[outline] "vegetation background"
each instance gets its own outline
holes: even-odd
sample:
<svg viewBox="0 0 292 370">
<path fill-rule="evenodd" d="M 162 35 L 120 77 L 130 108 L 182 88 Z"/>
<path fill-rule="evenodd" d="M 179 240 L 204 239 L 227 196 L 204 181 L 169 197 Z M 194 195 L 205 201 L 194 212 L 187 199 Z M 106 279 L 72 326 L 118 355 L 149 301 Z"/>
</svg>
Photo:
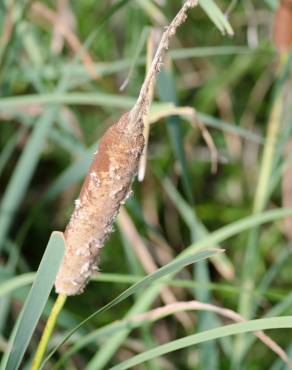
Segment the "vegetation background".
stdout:
<svg viewBox="0 0 292 370">
<path fill-rule="evenodd" d="M 98 273 L 82 295 L 68 299 L 59 317 L 48 349 L 54 348 L 64 333 L 114 298 L 133 283 L 171 261 L 188 246 L 213 234 L 218 229 L 230 230 L 239 219 L 250 220 L 250 227 L 238 226 L 231 238 L 211 239 L 209 247 L 223 247 L 227 252 L 183 269 L 173 280 L 154 285 L 159 291 L 137 290 L 133 296 L 88 321 L 53 356 L 46 369 L 108 369 L 139 353 L 188 335 L 230 324 L 236 318 L 222 308 L 233 310 L 247 319 L 292 315 L 291 270 L 291 219 L 283 213 L 271 218 L 272 223 L 258 226 L 266 220 L 263 211 L 292 206 L 291 130 L 291 81 L 288 76 L 292 58 L 283 60 L 273 41 L 273 25 L 278 2 L 273 0 L 257 1 L 216 0 L 218 5 L 233 27 L 234 36 L 223 35 L 214 24 L 212 2 L 207 0 L 205 11 L 199 6 L 192 11 L 172 42 L 162 70 L 158 77 L 150 119 L 151 123 L 146 172 L 143 182 L 135 181 L 133 192 L 119 218 L 114 232 L 102 252 Z M 99 139 L 104 131 L 133 105 L 144 78 L 147 52 L 155 47 L 159 34 L 180 8 L 181 1 L 148 0 L 97 1 L 33 1 L 1 0 L 0 5 L 0 169 L 2 201 L 0 211 L 0 244 L 1 250 L 0 283 L 0 351 L 8 351 L 7 342 L 28 292 L 52 231 L 65 228 Z M 252 334 L 223 337 L 181 349 L 131 368 L 140 369 L 288 369 L 284 354 L 272 344 L 262 343 Z M 26 352 L 21 368 L 28 368 L 55 297 L 53 292 Z M 288 354 L 292 355 L 291 330 L 285 328 L 267 332 Z M 136 328 L 125 327 L 106 331 L 110 324 L 127 317 L 136 319 Z M 157 317 L 135 315 L 158 307 L 165 307 L 165 313 L 156 311 Z"/>
</svg>

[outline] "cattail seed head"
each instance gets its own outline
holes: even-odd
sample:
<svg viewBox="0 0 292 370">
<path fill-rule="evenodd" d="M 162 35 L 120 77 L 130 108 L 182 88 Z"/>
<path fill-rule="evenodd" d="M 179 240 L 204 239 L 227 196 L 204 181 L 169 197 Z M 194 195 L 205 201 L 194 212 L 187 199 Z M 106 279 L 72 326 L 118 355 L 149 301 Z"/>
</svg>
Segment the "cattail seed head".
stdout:
<svg viewBox="0 0 292 370">
<path fill-rule="evenodd" d="M 75 203 L 75 209 L 65 232 L 66 248 L 65 255 L 55 282 L 56 292 L 68 295 L 81 294 L 92 273 L 97 269 L 96 264 L 99 253 L 112 229 L 114 220 L 121 206 L 125 201 L 130 191 L 132 181 L 137 172 L 140 159 L 144 146 L 144 128 L 143 119 L 149 112 L 151 101 L 151 87 L 162 63 L 163 51 L 168 48 L 170 38 L 176 33 L 176 29 L 185 21 L 187 10 L 197 5 L 198 0 L 187 0 L 164 32 L 135 104 L 129 113 L 124 114 L 118 122 L 107 130 L 100 142 L 99 149 L 95 157 L 82 187 L 79 199 Z"/>
<path fill-rule="evenodd" d="M 101 139 L 98 150 L 83 184 L 79 198 L 75 202 L 75 208 L 65 232 L 66 248 L 65 255 L 55 282 L 56 292 L 68 295 L 74 295 L 82 293 L 86 284 L 93 272 L 97 270 L 96 264 L 100 251 L 113 228 L 113 223 L 120 207 L 125 201 L 130 191 L 132 181 L 136 173 L 144 144 L 143 129 L 143 124 L 142 120 L 130 125 L 129 113 L 125 113 L 119 121 L 108 129 Z"/>
</svg>

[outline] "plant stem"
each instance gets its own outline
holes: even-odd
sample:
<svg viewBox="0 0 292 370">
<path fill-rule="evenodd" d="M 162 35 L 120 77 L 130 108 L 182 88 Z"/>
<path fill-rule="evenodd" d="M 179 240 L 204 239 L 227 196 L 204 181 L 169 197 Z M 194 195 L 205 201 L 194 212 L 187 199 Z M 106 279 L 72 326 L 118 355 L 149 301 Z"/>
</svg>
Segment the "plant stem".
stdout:
<svg viewBox="0 0 292 370">
<path fill-rule="evenodd" d="M 271 179 L 272 172 L 274 165 L 274 160 L 276 153 L 278 140 L 281 127 L 281 117 L 283 106 L 283 97 L 281 91 L 279 91 L 276 96 L 273 104 L 268 123 L 267 133 L 260 170 L 258 182 L 255 195 L 252 213 L 256 214 L 261 212 L 265 209 L 269 192 L 269 183 Z M 244 262 L 243 273 L 243 287 L 239 305 L 239 311 L 246 319 L 250 318 L 252 305 L 251 294 L 254 288 L 255 282 L 255 268 L 257 261 L 257 250 L 259 238 L 259 228 L 253 228 L 250 233 Z M 287 59 L 282 54 L 278 74 L 280 75 Z"/>
<path fill-rule="evenodd" d="M 57 318 L 65 303 L 67 296 L 63 294 L 59 294 L 55 302 L 48 319 L 44 330 L 32 363 L 31 370 L 38 370 L 41 363 L 47 347 L 50 338 L 56 323 Z"/>
<path fill-rule="evenodd" d="M 271 114 L 268 126 L 267 138 L 264 150 L 258 185 L 256 191 L 255 200 L 254 202 L 253 213 L 258 213 L 263 211 L 265 207 L 267 199 L 270 178 L 273 166 L 273 162 L 280 128 L 281 124 L 281 116 L 283 104 L 281 93 L 276 99 Z"/>
<path fill-rule="evenodd" d="M 267 203 L 269 195 L 269 184 L 271 180 L 272 172 L 274 167 L 278 141 L 281 128 L 281 118 L 283 107 L 283 101 L 282 90 L 277 92 L 270 114 L 265 144 L 263 152 L 258 181 L 255 193 L 252 212 L 253 214 L 257 214 L 263 212 Z M 248 320 L 253 315 L 255 310 L 254 303 L 252 299 L 253 292 L 255 288 L 256 268 L 258 260 L 260 231 L 260 227 L 255 227 L 250 231 L 248 239 L 247 248 L 243 264 L 243 277 L 242 290 L 239 299 L 239 313 Z M 243 336 L 238 336 L 236 343 L 236 358 L 233 358 L 233 368 L 238 369 L 241 361 L 245 343 Z M 279 77 L 284 69 L 287 58 L 283 53 L 280 57 L 280 63 L 278 73 Z"/>
<path fill-rule="evenodd" d="M 269 185 L 273 168 L 277 142 L 281 124 L 282 100 L 282 95 L 277 96 L 272 109 L 269 121 L 266 142 L 264 149 L 261 167 L 260 170 L 258 183 L 255 195 L 253 209 L 252 213 L 255 214 L 262 212 L 265 208 L 267 201 L 269 190 Z M 252 229 L 249 235 L 243 268 L 243 277 L 242 292 L 239 301 L 239 312 L 247 319 L 251 318 L 253 302 L 251 298 L 255 285 L 256 266 L 258 261 L 258 246 L 260 235 L 259 227 Z"/>
</svg>

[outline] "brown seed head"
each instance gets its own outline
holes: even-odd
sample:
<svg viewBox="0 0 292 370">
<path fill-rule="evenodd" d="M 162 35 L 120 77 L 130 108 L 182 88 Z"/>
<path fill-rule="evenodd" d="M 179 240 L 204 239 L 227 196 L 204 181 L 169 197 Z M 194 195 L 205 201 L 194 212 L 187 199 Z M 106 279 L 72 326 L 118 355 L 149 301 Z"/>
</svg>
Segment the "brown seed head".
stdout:
<svg viewBox="0 0 292 370">
<path fill-rule="evenodd" d="M 132 181 L 137 171 L 140 156 L 144 147 L 143 126 L 142 120 L 134 125 L 129 125 L 129 114 L 125 113 L 118 122 L 109 128 L 103 136 L 100 142 L 98 151 L 83 184 L 79 198 L 76 202 L 75 208 L 65 232 L 66 252 L 55 282 L 56 292 L 68 295 L 74 295 L 82 293 L 86 284 L 93 272 L 97 269 L 96 265 L 99 252 L 112 230 L 114 220 L 121 206 L 125 201 L 130 191 Z"/>
<path fill-rule="evenodd" d="M 92 164 L 81 190 L 80 197 L 76 202 L 76 206 L 65 232 L 66 246 L 66 252 L 55 282 L 56 292 L 68 295 L 81 294 L 92 273 L 96 268 L 96 263 L 99 253 L 112 229 L 113 222 L 120 208 L 129 193 L 132 181 L 136 173 L 144 145 L 143 126 L 143 119 L 148 113 L 151 102 L 150 93 L 156 75 L 161 65 L 164 50 L 168 48 L 170 38 L 176 33 L 176 29 L 185 21 L 187 10 L 197 5 L 198 0 L 187 0 L 181 8 L 165 31 L 156 52 L 141 89 L 136 103 L 129 113 L 122 116 L 118 123 L 109 128 L 102 138 L 99 146 L 99 150 Z"/>
</svg>

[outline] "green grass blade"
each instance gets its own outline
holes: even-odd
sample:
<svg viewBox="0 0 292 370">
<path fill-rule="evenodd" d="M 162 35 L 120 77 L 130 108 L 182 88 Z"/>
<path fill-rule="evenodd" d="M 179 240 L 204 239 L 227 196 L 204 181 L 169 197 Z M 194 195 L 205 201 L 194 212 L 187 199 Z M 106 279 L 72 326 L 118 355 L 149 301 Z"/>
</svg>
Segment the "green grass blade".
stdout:
<svg viewBox="0 0 292 370">
<path fill-rule="evenodd" d="M 1 369 L 10 370 L 14 370 L 18 369 L 24 354 L 27 347 L 50 294 L 60 264 L 63 257 L 65 247 L 64 243 L 64 239 L 58 232 L 54 232 L 51 237 L 41 262 L 34 282 L 20 315 L 9 343 L 9 349 L 1 364 Z"/>
<path fill-rule="evenodd" d="M 108 107 L 113 107 L 127 109 L 131 108 L 135 102 L 135 98 L 127 96 L 121 96 L 112 94 L 98 93 L 76 93 L 64 93 L 46 94 L 30 95 L 11 97 L 7 97 L 0 100 L 0 108 L 4 110 L 14 110 L 20 107 L 32 104 L 51 104 L 55 103 L 66 104 L 103 106 Z M 253 133 L 248 130 L 206 114 L 198 112 L 198 118 L 205 124 L 210 127 L 216 128 L 226 132 L 240 136 L 247 140 L 253 141 L 259 143 L 263 143 L 264 141 L 260 135 Z M 160 103 L 153 103 L 153 109 L 158 110 L 161 104 L 162 109 L 164 105 Z"/>
<path fill-rule="evenodd" d="M 16 146 L 19 139 L 23 134 L 23 130 L 20 130 L 20 132 L 14 134 L 6 144 L 0 154 L 0 177 L 2 173 L 4 168 L 9 160 Z"/>
<path fill-rule="evenodd" d="M 238 295 L 241 288 L 230 284 L 214 283 L 208 283 L 200 284 L 197 282 L 184 279 L 167 279 L 163 281 L 163 285 L 167 285 L 175 287 L 180 287 L 192 289 L 200 285 L 204 288 L 219 292 L 226 293 L 230 295 Z M 16 290 L 33 283 L 36 273 L 32 272 L 30 273 L 25 273 L 21 275 L 13 277 L 7 281 L 4 281 L 0 286 L 0 298 L 14 292 Z M 97 275 L 92 277 L 91 282 L 122 284 L 126 284 L 130 285 L 137 282 L 143 278 L 143 275 L 131 275 L 127 274 L 105 273 L 100 273 Z M 281 301 L 286 299 L 287 295 L 285 292 L 277 293 L 277 290 L 269 289 L 262 292 L 259 288 L 254 291 L 255 296 L 261 295 L 267 298 Z M 11 276 L 6 273 L 4 279 L 5 280 Z"/>
<path fill-rule="evenodd" d="M 14 109 L 18 107 L 22 107 L 31 104 L 73 104 L 96 105 L 100 105 L 104 107 L 113 107 L 127 109 L 133 106 L 136 100 L 134 98 L 123 96 L 94 92 L 96 93 L 59 93 L 47 93 L 33 95 L 15 96 L 2 98 L 0 101 L 0 109 L 7 110 Z"/>
<path fill-rule="evenodd" d="M 213 56 L 219 56 L 251 53 L 255 51 L 245 46 L 214 46 L 210 47 L 195 47 L 174 49 L 168 51 L 168 56 L 174 60 L 180 60 L 190 58 L 201 58 Z M 49 79 L 54 79 L 60 75 L 68 72 L 71 73 L 80 85 L 80 79 L 85 82 L 91 79 L 90 78 L 83 64 L 73 64 L 69 62 L 67 63 L 62 63 L 57 67 L 54 65 L 46 64 L 39 68 L 35 72 Z M 95 71 L 97 75 L 105 76 L 125 70 L 127 70 L 132 65 L 132 58 L 127 58 L 116 61 L 99 63 L 95 63 Z M 145 65 L 146 57 L 147 56 L 143 55 L 137 59 L 136 65 L 139 66 Z M 23 67 L 21 71 L 22 75 L 27 75 L 27 67 Z M 270 50 L 263 49 L 263 51 L 270 52 Z"/>
<path fill-rule="evenodd" d="M 279 75 L 274 90 L 274 98 L 268 120 L 265 147 L 264 145 L 259 171 L 258 180 L 254 196 L 252 213 L 256 214 L 263 211 L 266 207 L 268 202 L 270 181 L 273 177 L 273 173 L 275 168 L 275 160 L 278 155 L 281 129 L 283 131 L 283 113 L 284 105 L 283 82 L 287 76 L 287 65 L 290 65 L 292 59 L 289 58 L 287 62 L 283 64 L 279 70 Z M 258 245 L 260 238 L 260 229 L 255 227 L 250 232 L 248 236 L 247 249 L 244 257 L 242 275 L 242 291 L 239 300 L 238 310 L 241 315 L 246 318 L 251 318 L 254 303 L 251 299 L 251 294 L 256 284 L 257 266 L 260 261 L 260 257 Z M 238 354 L 233 362 L 238 369 L 242 360 L 240 353 L 243 349 L 245 345 L 245 337 L 241 336 L 237 338 L 236 347 Z"/>
<path fill-rule="evenodd" d="M 247 229 L 260 224 L 278 219 L 287 215 L 292 215 L 292 209 L 277 209 L 279 210 L 267 211 L 260 215 L 250 216 L 238 221 L 231 224 L 218 230 L 212 234 L 186 248 L 174 261 L 178 260 L 191 253 L 199 248 L 203 248 L 212 245 L 216 245 L 221 242 Z M 104 353 L 100 355 L 103 359 L 103 362 L 99 362 L 105 364 L 109 361 L 110 357 L 126 338 L 130 330 L 125 331 L 123 334 L 118 334 L 111 339 L 111 343 L 109 352 L 109 357 L 105 358 L 106 357 Z M 153 288 L 151 287 L 146 289 L 144 293 L 142 298 Z M 72 333 L 78 329 L 79 328 L 74 328 Z M 159 293 L 159 288 L 156 292 L 157 296 Z M 108 345 L 104 344 L 102 350 Z M 66 337 L 60 345 L 68 338 Z M 84 324 L 81 322 L 80 326 Z M 153 301 L 155 298 L 153 296 Z"/>
<path fill-rule="evenodd" d="M 283 246 L 282 252 L 278 255 L 274 263 L 268 270 L 265 274 L 262 279 L 257 285 L 257 289 L 260 294 L 258 299 L 254 301 L 254 306 L 252 312 L 252 317 L 255 317 L 257 309 L 263 294 L 267 290 L 281 270 L 285 262 L 291 258 L 291 249 L 288 249 Z"/>
<path fill-rule="evenodd" d="M 57 107 L 52 107 L 47 110 L 35 124 L 35 127 L 27 144 L 19 160 L 11 178 L 2 200 L 0 207 L 0 248 L 1 248 L 6 237 L 12 222 L 14 214 L 19 206 L 27 189 L 29 183 L 32 177 L 43 149 L 44 143 L 52 125 L 56 115 Z M 4 100 L 1 98 L 0 102 Z"/>
<path fill-rule="evenodd" d="M 189 176 L 187 166 L 183 143 L 183 136 L 179 118 L 177 116 L 173 116 L 166 119 L 168 132 L 175 156 L 180 164 L 182 175 L 182 181 L 185 193 L 188 200 L 191 204 L 194 202 L 193 197 L 192 190 L 190 184 Z M 171 102 L 177 105 L 177 98 L 176 94 L 175 85 L 171 75 L 167 72 L 162 70 L 157 77 L 157 86 L 160 97 L 163 102 Z"/>
<path fill-rule="evenodd" d="M 113 356 L 117 350 L 127 337 L 130 331 L 128 327 L 119 332 L 112 335 L 109 340 L 104 343 L 102 347 L 94 356 L 88 364 L 86 370 L 90 370 L 90 368 L 96 370 L 100 370 L 104 369 L 108 362 Z M 152 303 L 160 292 L 160 285 L 154 284 L 147 289 L 135 302 L 128 312 L 127 317 L 144 312 L 149 309 Z"/>
<path fill-rule="evenodd" d="M 202 248 L 211 245 L 215 245 L 254 226 L 267 222 L 273 221 L 279 218 L 285 217 L 287 215 L 292 215 L 292 209 L 278 209 L 280 210 L 267 211 L 260 215 L 250 216 L 224 227 L 210 235 L 186 248 L 174 261 L 175 261 L 190 253 L 198 248 Z M 123 333 L 119 333 L 113 336 L 107 343 L 103 344 L 102 350 L 100 352 L 100 356 L 98 357 L 99 363 L 101 367 L 98 369 L 102 369 L 110 359 L 112 355 L 123 342 L 129 333 L 129 330 L 125 329 Z M 149 287 L 144 291 L 142 299 L 136 301 L 137 305 L 141 303 L 146 295 L 150 292 L 152 292 L 153 287 Z M 156 295 L 152 294 L 153 301 L 159 293 L 160 289 L 156 289 Z M 79 328 L 74 328 L 72 333 L 78 329 Z M 67 339 L 66 337 L 60 345 Z M 146 309 L 148 307 L 141 305 Z M 108 351 L 104 349 L 108 347 Z M 136 312 L 134 313 L 140 313 L 140 311 Z M 83 323 L 79 324 L 83 326 Z"/>
<path fill-rule="evenodd" d="M 209 232 L 205 226 L 198 218 L 195 211 L 183 198 L 168 178 L 164 178 L 162 185 L 164 189 L 180 214 L 182 218 L 189 228 L 192 233 L 196 234 L 198 239 L 206 236 Z M 234 275 L 234 270 L 231 262 L 228 257 L 224 254 L 219 254 L 211 258 L 215 263 L 220 264 L 221 269 L 222 269 L 230 276 Z"/>
<path fill-rule="evenodd" d="M 227 34 L 232 36 L 234 34 L 233 30 L 226 17 L 221 11 L 219 7 L 212 1 L 214 0 L 199 0 L 199 4 L 203 9 L 206 13 L 210 19 L 215 25 L 223 34 L 227 33 Z"/>
<path fill-rule="evenodd" d="M 97 144 L 94 144 L 83 153 L 78 160 L 66 168 L 52 183 L 45 196 L 44 201 L 49 201 L 53 199 L 65 189 L 80 180 L 85 176 L 92 161 L 94 153 L 97 148 Z"/>
<path fill-rule="evenodd" d="M 221 46 L 219 47 L 195 47 L 175 49 L 169 51 L 168 54 L 169 57 L 174 60 L 178 60 L 192 58 L 197 58 L 214 56 L 225 55 L 238 54 L 242 54 L 251 53 L 253 50 L 245 46 L 239 47 L 241 46 Z"/>
<path fill-rule="evenodd" d="M 247 322 L 228 325 L 196 334 L 192 335 L 176 340 L 170 342 L 135 356 L 109 369 L 111 370 L 125 370 L 131 368 L 144 362 L 162 355 L 184 348 L 208 341 L 221 338 L 232 335 L 260 330 L 288 328 L 292 329 L 292 316 L 284 316 L 282 317 L 276 317 L 263 319 L 253 320 Z"/>
<path fill-rule="evenodd" d="M 283 297 L 281 301 L 270 309 L 264 316 L 265 317 L 270 317 L 282 315 L 284 313 L 289 313 L 291 312 L 292 302 L 292 293 L 290 293 Z M 254 337 L 249 337 L 251 338 L 247 338 L 245 347 L 244 348 L 243 353 L 243 357 L 244 359 L 246 355 L 250 348 L 254 345 L 255 339 Z M 285 310 L 289 310 L 288 312 Z"/>
<path fill-rule="evenodd" d="M 133 75 L 134 71 L 137 66 L 138 60 L 141 53 L 146 43 L 149 36 L 150 29 L 146 26 L 142 31 L 136 47 L 136 50 L 134 50 L 134 54 L 132 59 L 131 60 L 131 65 L 129 66 L 129 70 L 127 74 L 127 76 L 123 83 L 120 87 L 120 91 L 123 91 L 127 86 Z"/>
<path fill-rule="evenodd" d="M 182 258 L 179 260 L 175 260 L 164 266 L 159 269 L 153 273 L 148 275 L 140 281 L 135 284 L 126 290 L 110 302 L 104 306 L 100 309 L 96 311 L 83 321 L 76 327 L 69 332 L 61 342 L 48 357 L 46 360 L 55 352 L 57 348 L 61 345 L 77 330 L 83 325 L 97 315 L 113 307 L 140 290 L 146 287 L 162 278 L 167 275 L 178 271 L 187 265 L 192 264 L 201 260 L 208 258 L 214 254 L 222 252 L 224 250 L 211 248 L 208 249 L 197 251 L 195 253 Z"/>
<path fill-rule="evenodd" d="M 287 364 L 283 364 L 283 363 L 282 359 L 278 358 L 275 362 L 270 368 L 270 370 L 291 370 L 291 366 L 290 366 Z M 286 351 L 288 358 L 289 356 L 290 361 L 292 361 L 292 344 L 291 344 L 285 349 L 285 353 Z"/>
<path fill-rule="evenodd" d="M 86 368 L 86 370 L 101 370 L 108 360 L 114 353 L 121 340 L 125 337 L 123 332 L 121 333 L 117 333 L 116 337 L 114 337 L 108 341 L 106 347 L 107 348 L 106 352 L 104 347 L 95 355 Z M 195 261 L 195 262 L 200 263 L 204 258 L 200 258 L 200 259 Z M 169 264 L 163 267 L 171 266 L 173 263 L 177 263 L 174 261 Z M 152 275 L 148 275 L 144 280 L 148 278 L 148 277 Z M 144 298 L 144 294 L 143 292 L 142 299 L 143 300 Z M 216 250 L 219 252 L 220 250 L 221 249 Z M 127 331 L 129 332 L 129 328 Z"/>
<path fill-rule="evenodd" d="M 11 278 L 0 285 L 0 298 L 21 287 L 30 284 L 34 281 L 35 277 L 35 273 L 26 273 L 12 278 Z"/>
<path fill-rule="evenodd" d="M 181 168 L 182 178 L 182 183 L 186 197 L 189 203 L 193 204 L 194 202 L 192 189 L 190 183 L 189 176 L 183 143 L 183 137 L 180 119 L 178 116 L 173 116 L 166 119 L 169 136 L 175 155 Z M 161 98 L 163 102 L 171 102 L 177 105 L 177 96 L 174 82 L 170 74 L 165 71 L 161 71 L 157 78 L 157 87 Z M 204 369 L 216 369 L 216 348 L 214 348 L 212 343 L 204 345 L 201 352 L 201 364 Z M 208 281 L 208 269 L 204 260 L 194 266 L 196 280 L 201 283 L 204 281 Z M 199 235 L 197 218 L 193 209 L 189 211 L 187 221 L 193 241 L 195 241 L 194 237 Z M 199 324 L 200 328 L 209 328 L 209 324 L 213 321 L 214 314 L 206 313 L 200 313 L 199 318 Z M 198 289 L 195 295 L 200 300 L 207 302 L 211 300 L 210 293 L 205 289 Z M 210 351 L 214 353 L 213 357 L 208 356 Z"/>
<path fill-rule="evenodd" d="M 276 10 L 278 5 L 278 0 L 265 0 L 265 2 L 272 8 L 270 9 Z"/>
<path fill-rule="evenodd" d="M 141 311 L 127 314 L 125 319 L 104 326 L 94 330 L 78 339 L 74 345 L 65 352 L 57 363 L 53 368 L 55 370 L 60 368 L 72 355 L 91 343 L 95 342 L 99 339 L 111 336 L 116 334 L 120 331 L 129 329 L 133 330 L 144 323 L 141 321 L 137 321 L 131 322 L 131 316 L 140 312 Z M 131 275 L 122 276 L 118 274 L 100 274 L 95 278 L 99 281 L 102 281 L 118 283 L 126 283 L 124 282 L 132 283 L 137 281 L 143 277 L 134 277 Z M 269 311 L 265 317 L 277 316 L 282 314 L 286 308 L 290 306 L 292 301 L 292 294 L 288 297 L 284 298 L 285 303 L 283 306 L 282 302 L 273 309 Z M 181 281 L 179 280 L 163 280 L 163 284 L 183 286 L 194 288 L 194 283 L 188 280 Z M 257 338 L 255 336 L 251 336 L 249 342 L 249 348 Z M 109 345 L 107 343 L 102 346 L 102 353 L 104 353 L 105 348 Z M 239 288 L 237 288 L 237 292 L 233 291 L 233 293 L 239 293 Z M 218 284 L 218 289 L 224 288 Z M 205 288 L 209 288 L 214 284 L 211 284 Z M 232 289 L 230 286 L 229 293 Z M 144 294 L 143 299 L 144 301 Z"/>
<path fill-rule="evenodd" d="M 231 134 L 237 135 L 247 140 L 262 144 L 264 143 L 264 139 L 258 134 L 254 133 L 249 130 L 245 129 L 234 124 L 229 123 L 225 122 L 222 120 L 212 116 L 203 113 L 197 112 L 198 117 L 200 121 L 209 127 L 218 129 Z"/>
<path fill-rule="evenodd" d="M 75 183 L 83 178 L 86 174 L 88 168 L 93 158 L 93 154 L 96 150 L 98 144 L 94 144 L 83 153 L 77 161 L 72 164 L 65 170 L 59 176 L 52 184 L 46 195 L 46 200 L 52 200 L 59 194 L 69 186 Z M 199 113 L 198 116 L 206 125 L 211 127 L 215 127 L 224 131 L 238 135 L 248 140 L 260 143 L 264 140 L 258 135 L 251 133 L 247 130 L 245 130 L 232 124 L 229 124 L 221 120 L 219 120 L 207 115 Z"/>
<path fill-rule="evenodd" d="M 119 0 L 121 1 L 117 1 L 114 5 L 110 6 L 107 10 L 102 16 L 99 20 L 97 29 L 94 31 L 97 32 L 111 17 L 131 0 Z"/>
<path fill-rule="evenodd" d="M 169 196 L 173 201 L 189 228 L 192 240 L 194 242 L 201 238 L 203 238 L 207 233 L 204 227 L 200 222 L 197 217 L 195 210 L 190 207 L 182 198 L 177 190 L 172 186 L 171 182 L 165 179 L 163 185 Z M 208 343 L 204 343 L 200 351 L 200 362 L 202 369 L 206 369 L 210 370 L 218 368 L 218 353 L 214 343 L 210 342 Z M 217 325 L 217 319 L 215 313 L 205 312 L 200 312 L 198 315 L 198 327 L 200 331 L 210 329 Z M 202 261 L 194 266 L 194 280 L 201 284 L 210 282 L 208 266 L 207 266 L 206 261 Z M 212 299 L 210 290 L 203 288 L 200 285 L 191 291 L 199 301 L 212 303 Z M 213 356 L 208 355 L 213 352 Z"/>
</svg>

